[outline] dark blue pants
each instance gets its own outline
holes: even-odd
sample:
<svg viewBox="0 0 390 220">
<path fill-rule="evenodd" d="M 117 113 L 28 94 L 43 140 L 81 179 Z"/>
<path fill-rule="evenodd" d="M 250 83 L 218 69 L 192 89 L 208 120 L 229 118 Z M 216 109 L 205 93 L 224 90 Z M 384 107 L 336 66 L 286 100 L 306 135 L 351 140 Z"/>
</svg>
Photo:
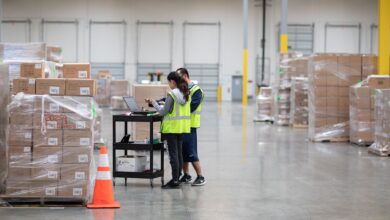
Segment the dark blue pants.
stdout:
<svg viewBox="0 0 390 220">
<path fill-rule="evenodd" d="M 183 161 L 186 162 L 195 162 L 199 161 L 198 153 L 197 148 L 197 129 L 195 128 L 191 128 L 191 133 L 185 134 L 183 134 Z"/>
</svg>

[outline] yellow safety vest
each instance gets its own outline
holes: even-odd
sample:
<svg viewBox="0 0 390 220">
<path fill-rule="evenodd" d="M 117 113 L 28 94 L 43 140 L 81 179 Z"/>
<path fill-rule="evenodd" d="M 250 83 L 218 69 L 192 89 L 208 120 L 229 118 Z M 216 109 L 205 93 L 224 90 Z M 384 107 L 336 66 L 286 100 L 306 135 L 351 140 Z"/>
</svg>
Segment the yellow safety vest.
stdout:
<svg viewBox="0 0 390 220">
<path fill-rule="evenodd" d="M 196 110 L 195 111 L 191 113 L 191 128 L 200 128 L 200 122 L 201 120 L 200 116 L 202 108 L 202 104 L 200 103 Z M 193 85 L 190 90 L 190 96 L 192 101 L 192 98 L 193 94 L 199 90 L 201 90 L 202 96 L 202 97 L 201 101 L 202 103 L 204 96 L 203 90 L 197 85 Z"/>
<path fill-rule="evenodd" d="M 179 104 L 176 99 L 175 95 L 170 91 L 168 94 L 169 95 L 173 98 L 174 102 L 173 108 L 172 112 L 164 116 L 161 128 L 161 133 L 166 134 L 175 134 L 190 133 L 191 125 L 191 114 L 190 109 L 191 97 L 189 97 L 189 100 L 183 105 Z"/>
</svg>

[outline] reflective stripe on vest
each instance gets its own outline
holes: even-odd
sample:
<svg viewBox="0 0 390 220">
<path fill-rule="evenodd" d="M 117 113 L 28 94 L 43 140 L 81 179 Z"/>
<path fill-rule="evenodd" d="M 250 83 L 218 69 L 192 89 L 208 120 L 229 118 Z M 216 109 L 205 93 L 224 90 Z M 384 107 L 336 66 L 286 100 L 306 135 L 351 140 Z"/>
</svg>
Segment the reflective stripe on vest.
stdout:
<svg viewBox="0 0 390 220">
<path fill-rule="evenodd" d="M 202 104 L 200 103 L 195 111 L 191 113 L 191 127 L 194 128 L 199 128 L 200 126 L 200 116 L 202 108 Z M 202 102 L 204 97 L 204 93 L 203 92 L 199 86 L 195 84 L 191 87 L 190 91 L 191 101 L 192 99 L 193 94 L 199 90 L 201 91 L 202 95 L 202 97 L 201 102 Z"/>
<path fill-rule="evenodd" d="M 175 134 L 190 133 L 191 124 L 190 109 L 191 98 L 189 96 L 189 100 L 185 103 L 187 104 L 182 105 L 177 102 L 175 95 L 171 92 L 167 93 L 173 98 L 174 102 L 173 107 L 173 111 L 165 116 L 164 117 L 161 128 L 161 133 L 170 133 Z"/>
</svg>

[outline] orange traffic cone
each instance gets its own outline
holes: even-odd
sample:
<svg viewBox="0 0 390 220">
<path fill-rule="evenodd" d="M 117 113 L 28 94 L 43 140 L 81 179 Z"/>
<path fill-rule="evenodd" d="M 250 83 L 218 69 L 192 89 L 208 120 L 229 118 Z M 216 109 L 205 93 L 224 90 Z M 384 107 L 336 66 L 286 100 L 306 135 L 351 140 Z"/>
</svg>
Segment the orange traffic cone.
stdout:
<svg viewBox="0 0 390 220">
<path fill-rule="evenodd" d="M 100 149 L 99 162 L 99 166 L 97 172 L 94 190 L 93 198 L 92 203 L 88 204 L 86 208 L 120 208 L 120 203 L 115 201 L 113 192 L 111 175 L 110 170 L 108 157 L 107 150 L 106 146 L 102 146 Z"/>
</svg>

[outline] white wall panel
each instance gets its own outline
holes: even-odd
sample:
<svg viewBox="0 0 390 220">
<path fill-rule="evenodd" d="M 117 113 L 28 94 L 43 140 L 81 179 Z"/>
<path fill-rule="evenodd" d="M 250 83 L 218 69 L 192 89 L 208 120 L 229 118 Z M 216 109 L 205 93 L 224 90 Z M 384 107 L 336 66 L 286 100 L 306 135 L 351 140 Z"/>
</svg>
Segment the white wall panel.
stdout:
<svg viewBox="0 0 390 220">
<path fill-rule="evenodd" d="M 359 35 L 360 29 L 357 27 L 328 27 L 326 33 L 326 46 L 325 50 L 326 52 L 343 53 L 360 53 L 359 49 L 360 47 L 360 42 Z M 342 44 L 339 42 L 343 42 Z"/>
<path fill-rule="evenodd" d="M 171 63 L 171 50 L 172 50 L 171 46 L 172 26 L 167 24 L 154 25 L 152 24 L 139 24 L 138 31 L 138 62 L 145 63 Z"/>
<path fill-rule="evenodd" d="M 219 61 L 219 25 L 185 25 L 185 33 L 184 31 L 185 43 L 184 45 L 185 49 L 185 62 L 195 64 L 193 63 L 208 64 L 217 64 Z"/>
<path fill-rule="evenodd" d="M 25 42 L 29 42 L 30 38 L 30 33 L 29 24 L 26 20 L 25 24 L 20 22 L 16 23 L 3 22 L 2 25 L 2 29 L 1 38 L 2 42 L 11 42 L 18 43 Z"/>
</svg>

